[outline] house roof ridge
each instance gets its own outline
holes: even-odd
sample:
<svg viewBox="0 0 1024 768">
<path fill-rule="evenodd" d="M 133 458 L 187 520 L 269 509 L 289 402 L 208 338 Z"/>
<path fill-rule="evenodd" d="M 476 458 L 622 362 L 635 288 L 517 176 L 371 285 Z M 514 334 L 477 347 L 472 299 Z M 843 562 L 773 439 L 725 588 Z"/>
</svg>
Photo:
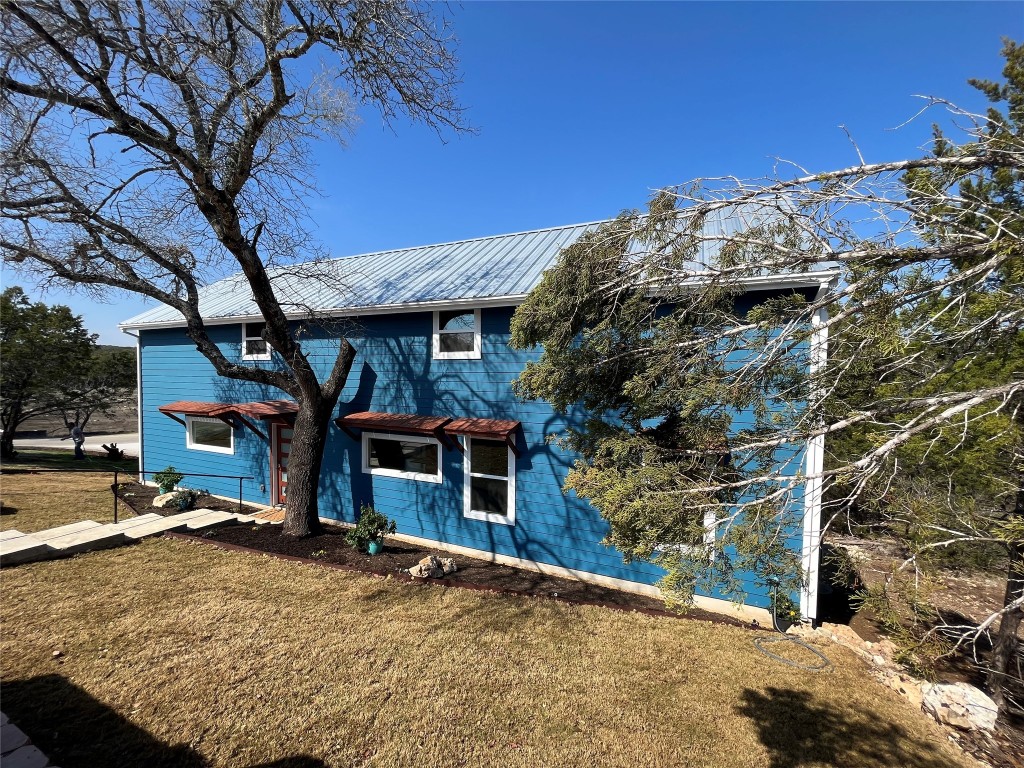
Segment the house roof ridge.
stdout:
<svg viewBox="0 0 1024 768">
<path fill-rule="evenodd" d="M 499 239 L 559 230 L 567 230 L 603 224 L 615 220 L 610 218 L 570 224 L 550 226 L 512 232 L 466 238 L 455 240 L 393 248 L 348 255 L 328 257 L 325 261 L 338 261 L 384 255 L 391 253 L 412 251 L 460 244 Z"/>
</svg>

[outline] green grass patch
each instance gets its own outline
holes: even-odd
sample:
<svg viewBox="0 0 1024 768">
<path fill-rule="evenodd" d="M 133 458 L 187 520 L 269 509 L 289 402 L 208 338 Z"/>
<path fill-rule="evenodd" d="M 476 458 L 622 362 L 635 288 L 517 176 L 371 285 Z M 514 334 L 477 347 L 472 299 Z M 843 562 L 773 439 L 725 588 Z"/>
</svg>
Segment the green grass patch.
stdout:
<svg viewBox="0 0 1024 768">
<path fill-rule="evenodd" d="M 86 453 L 86 459 L 76 460 L 72 450 L 53 450 L 24 448 L 18 450 L 15 460 L 3 462 L 0 466 L 0 473 L 29 471 L 41 469 L 55 469 L 75 471 L 116 471 L 135 474 L 138 470 L 138 458 L 128 458 L 118 461 L 111 461 L 105 455 Z"/>
</svg>

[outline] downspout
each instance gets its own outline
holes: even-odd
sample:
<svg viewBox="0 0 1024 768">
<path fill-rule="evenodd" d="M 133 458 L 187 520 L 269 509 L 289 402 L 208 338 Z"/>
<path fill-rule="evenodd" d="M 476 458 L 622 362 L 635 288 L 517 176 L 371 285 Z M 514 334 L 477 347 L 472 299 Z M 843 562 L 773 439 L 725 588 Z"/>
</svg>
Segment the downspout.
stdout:
<svg viewBox="0 0 1024 768">
<path fill-rule="evenodd" d="M 802 618 L 813 623 L 817 620 L 818 606 L 822 505 L 822 496 L 825 435 L 818 435 L 808 440 L 806 452 L 806 476 L 804 496 L 805 506 L 801 563 L 804 582 L 800 595 L 800 609 Z M 829 315 L 827 307 L 821 306 L 811 319 L 813 330 L 810 342 L 810 359 L 809 372 L 813 378 L 823 370 L 827 362 L 828 330 L 827 324 Z M 821 284 L 815 297 L 815 303 L 820 301 L 835 287 L 835 278 L 827 283 Z"/>
<path fill-rule="evenodd" d="M 137 429 L 139 440 L 138 462 L 139 472 L 138 479 L 140 483 L 144 483 L 144 475 L 142 471 L 144 467 L 143 419 L 142 394 L 142 363 L 141 340 L 141 330 L 137 335 L 125 329 L 121 329 L 123 333 L 135 338 L 136 342 L 137 403 Z"/>
</svg>

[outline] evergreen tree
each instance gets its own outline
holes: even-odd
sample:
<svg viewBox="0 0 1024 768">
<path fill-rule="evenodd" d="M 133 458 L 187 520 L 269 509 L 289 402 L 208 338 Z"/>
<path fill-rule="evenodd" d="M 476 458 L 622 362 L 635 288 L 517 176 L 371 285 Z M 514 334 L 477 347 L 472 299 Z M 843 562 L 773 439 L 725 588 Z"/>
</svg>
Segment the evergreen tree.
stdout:
<svg viewBox="0 0 1024 768">
<path fill-rule="evenodd" d="M 650 559 L 668 570 L 663 586 L 672 602 L 685 602 L 695 588 L 714 582 L 742 597 L 741 569 L 766 583 L 774 575 L 792 589 L 805 576 L 790 551 L 805 489 L 825 495 L 824 529 L 858 516 L 885 514 L 890 531 L 901 527 L 913 539 L 912 568 L 940 550 L 1004 547 L 1010 562 L 1006 605 L 961 639 L 969 642 L 1002 620 L 988 685 L 1003 707 L 1001 687 L 1019 622 L 1020 599 L 1020 407 L 1024 389 L 1021 342 L 1024 326 L 1024 215 L 1021 204 L 1024 140 L 1020 133 L 1024 80 L 1020 48 L 1007 42 L 1005 83 L 976 82 L 994 104 L 986 116 L 975 116 L 937 100 L 960 127 L 951 138 L 937 132 L 932 152 L 917 158 L 854 166 L 792 178 L 701 180 L 659 192 L 643 214 L 630 211 L 568 249 L 518 311 L 513 322 L 514 346 L 544 345 L 542 355 L 516 381 L 520 396 L 545 398 L 563 410 L 582 405 L 590 415 L 585 427 L 558 438 L 580 455 L 565 484 L 591 502 L 611 524 L 608 539 L 629 558 Z M 837 275 L 833 291 L 750 293 L 768 275 L 799 278 L 829 269 Z M 914 494 L 940 474 L 957 484 L 960 509 L 942 510 L 933 494 Z M 823 471 L 802 463 L 802 445 L 817 451 L 823 441 L 829 459 Z M 829 365 L 817 365 L 827 337 Z"/>
</svg>

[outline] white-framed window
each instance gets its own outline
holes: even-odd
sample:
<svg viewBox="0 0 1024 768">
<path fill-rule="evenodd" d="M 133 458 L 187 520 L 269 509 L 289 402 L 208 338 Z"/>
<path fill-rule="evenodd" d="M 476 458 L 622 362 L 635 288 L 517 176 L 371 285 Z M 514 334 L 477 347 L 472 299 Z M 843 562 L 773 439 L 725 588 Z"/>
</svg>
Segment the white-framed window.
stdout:
<svg viewBox="0 0 1024 768">
<path fill-rule="evenodd" d="M 515 455 L 505 441 L 466 437 L 465 442 L 464 517 L 507 525 L 515 525 Z"/>
<path fill-rule="evenodd" d="M 243 322 L 242 327 L 242 360 L 271 360 L 270 347 L 262 336 L 266 326 L 266 322 Z"/>
<path fill-rule="evenodd" d="M 234 430 L 231 425 L 219 419 L 208 417 L 186 416 L 186 447 L 190 449 L 229 454 L 234 454 Z"/>
<path fill-rule="evenodd" d="M 362 432 L 362 468 L 364 473 L 435 483 L 442 483 L 441 466 L 441 450 L 439 441 L 435 438 L 424 436 L 369 432 Z"/>
<path fill-rule="evenodd" d="M 442 310 L 433 312 L 433 335 L 432 346 L 434 359 L 481 359 L 481 317 L 479 309 L 466 309 L 464 310 Z"/>
</svg>

